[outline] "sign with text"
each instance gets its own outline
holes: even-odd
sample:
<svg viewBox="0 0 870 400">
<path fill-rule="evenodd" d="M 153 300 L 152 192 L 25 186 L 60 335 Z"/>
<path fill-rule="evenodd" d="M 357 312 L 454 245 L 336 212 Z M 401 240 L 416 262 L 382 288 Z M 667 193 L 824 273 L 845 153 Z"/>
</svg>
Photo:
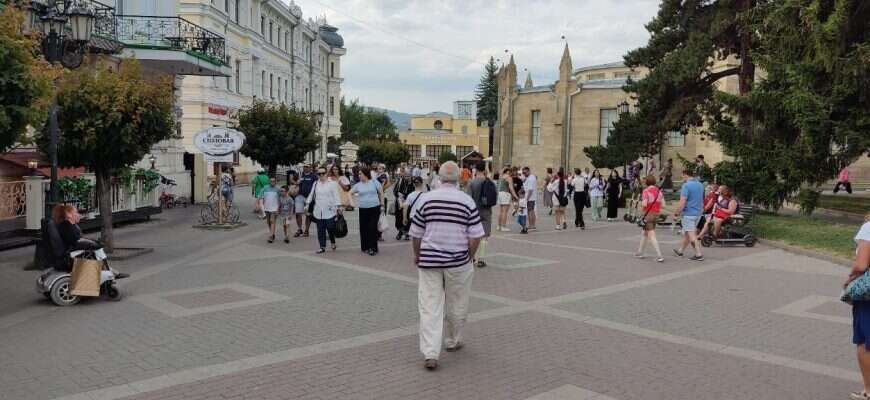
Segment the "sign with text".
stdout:
<svg viewBox="0 0 870 400">
<path fill-rule="evenodd" d="M 245 138 L 244 134 L 236 130 L 224 127 L 211 127 L 198 132 L 194 137 L 194 144 L 204 155 L 205 161 L 216 162 L 233 162 L 233 153 L 239 150 L 243 145 Z"/>
</svg>

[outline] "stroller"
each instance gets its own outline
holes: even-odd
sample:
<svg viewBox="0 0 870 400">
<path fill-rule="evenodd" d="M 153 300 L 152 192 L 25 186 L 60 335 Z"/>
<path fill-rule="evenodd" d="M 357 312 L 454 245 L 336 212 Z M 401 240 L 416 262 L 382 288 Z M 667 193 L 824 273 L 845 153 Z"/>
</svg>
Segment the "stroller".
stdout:
<svg viewBox="0 0 870 400">
<path fill-rule="evenodd" d="M 756 244 L 757 239 L 750 225 L 751 219 L 756 209 L 751 205 L 739 204 L 737 212 L 722 223 L 721 234 L 715 238 L 710 230 L 700 240 L 703 247 L 711 247 L 714 243 L 722 245 L 733 244 L 739 245 L 742 244 L 747 247 L 752 247 Z M 712 225 L 712 220 L 707 222 Z"/>
<path fill-rule="evenodd" d="M 71 251 L 65 249 L 55 224 L 49 220 L 45 220 L 42 224 L 43 239 L 38 246 L 37 250 L 44 264 L 44 271 L 37 277 L 36 290 L 55 304 L 59 306 L 70 306 L 78 303 L 82 297 L 71 294 L 71 274 L 74 258 L 81 257 L 102 261 L 103 268 L 100 272 L 100 295 L 105 295 L 109 300 L 118 301 L 123 297 L 116 285 L 117 280 L 129 276 L 118 272 L 109 267 L 102 245 L 98 242 L 94 245 Z"/>
</svg>

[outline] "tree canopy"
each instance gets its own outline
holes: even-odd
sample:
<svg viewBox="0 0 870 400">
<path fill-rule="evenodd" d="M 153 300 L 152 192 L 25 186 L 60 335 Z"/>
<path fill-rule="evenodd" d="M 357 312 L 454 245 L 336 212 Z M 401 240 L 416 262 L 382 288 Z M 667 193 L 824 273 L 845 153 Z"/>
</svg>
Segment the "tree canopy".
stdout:
<svg viewBox="0 0 870 400">
<path fill-rule="evenodd" d="M 438 157 L 438 163 L 441 164 L 450 161 L 458 162 L 458 159 L 457 155 L 453 153 L 454 152 L 448 150 L 441 153 Z"/>
<path fill-rule="evenodd" d="M 363 162 L 369 164 L 376 162 L 382 162 L 392 169 L 402 163 L 409 161 L 411 156 L 407 148 L 402 143 L 371 141 L 367 141 L 360 144 L 357 154 L 358 159 Z"/>
<path fill-rule="evenodd" d="M 173 98 L 171 81 L 167 78 L 157 79 L 142 76 L 140 65 L 134 61 L 123 61 L 116 72 L 105 69 L 84 68 L 67 74 L 59 85 L 57 98 L 58 106 L 58 123 L 61 133 L 58 145 L 58 163 L 64 167 L 85 167 L 96 174 L 101 217 L 103 221 L 102 239 L 108 251 L 113 249 L 111 186 L 111 176 L 116 172 L 142 160 L 154 144 L 169 138 L 174 132 Z M 46 152 L 48 145 L 48 132 L 43 132 L 36 139 L 42 151 Z"/>
<path fill-rule="evenodd" d="M 498 70 L 494 58 L 490 57 L 489 62 L 485 65 L 484 72 L 476 89 L 475 94 L 475 100 L 477 104 L 477 118 L 478 124 L 482 124 L 483 122 L 487 122 L 489 126 L 493 126 L 497 120 L 498 112 L 498 95 L 497 74 Z"/>
<path fill-rule="evenodd" d="M 651 35 L 648 44 L 625 55 L 626 66 L 651 68 L 647 78 L 628 82 L 624 89 L 636 97 L 635 113 L 622 115 L 605 147 L 595 146 L 584 149 L 596 164 L 618 164 L 660 152 L 670 131 L 708 136 L 722 145 L 723 151 L 730 159 L 715 168 L 717 177 L 741 177 L 725 184 L 735 186 L 741 199 L 777 208 L 803 185 L 817 185 L 833 177 L 842 163 L 850 163 L 868 151 L 868 74 L 870 70 L 870 23 L 870 3 L 852 0 L 663 0 L 657 16 L 646 26 Z M 731 76 L 736 77 L 737 93 L 725 93 L 716 81 Z"/>
<path fill-rule="evenodd" d="M 52 67 L 41 57 L 37 57 L 38 41 L 22 33 L 23 13 L 16 6 L 6 6 L 0 12 L 0 152 L 4 151 L 18 142 L 22 142 L 28 125 L 33 126 L 41 125 L 45 117 L 49 99 L 51 95 L 51 81 L 57 74 L 57 70 Z"/>
<path fill-rule="evenodd" d="M 353 100 L 348 104 L 343 96 L 340 101 L 341 131 L 341 142 L 349 141 L 355 143 L 360 143 L 364 141 L 371 140 L 393 142 L 399 142 L 399 137 L 396 126 L 385 112 L 375 110 L 360 104 L 358 100 Z"/>
<path fill-rule="evenodd" d="M 254 104 L 239 111 L 237 129 L 246 135 L 246 140 L 240 152 L 255 161 L 267 167 L 270 175 L 275 175 L 278 165 L 292 165 L 303 161 L 308 153 L 316 149 L 321 142 L 316 132 L 316 125 L 313 114 L 286 105 L 256 100 Z"/>
</svg>

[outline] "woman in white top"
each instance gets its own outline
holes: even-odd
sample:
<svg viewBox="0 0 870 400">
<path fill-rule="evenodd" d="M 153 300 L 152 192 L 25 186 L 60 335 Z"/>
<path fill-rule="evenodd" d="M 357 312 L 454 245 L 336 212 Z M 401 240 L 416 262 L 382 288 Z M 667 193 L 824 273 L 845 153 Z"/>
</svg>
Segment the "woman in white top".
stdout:
<svg viewBox="0 0 870 400">
<path fill-rule="evenodd" d="M 317 252 L 319 254 L 325 252 L 327 234 L 332 245 L 332 249 L 336 251 L 335 232 L 336 214 L 342 214 L 339 190 L 341 190 L 337 182 L 327 179 L 327 170 L 322 167 L 318 169 L 319 179 L 315 183 L 306 201 L 306 206 L 310 212 L 310 217 L 314 218 L 317 224 L 317 231 L 320 248 Z"/>
<path fill-rule="evenodd" d="M 587 180 L 579 168 L 576 168 L 573 177 L 570 182 L 574 189 L 573 196 L 573 200 L 575 208 L 575 227 L 585 230 L 585 222 L 583 219 L 583 210 L 586 205 L 587 200 L 586 185 L 588 184 Z"/>
<path fill-rule="evenodd" d="M 546 186 L 547 191 L 551 193 L 551 200 L 554 212 L 555 226 L 556 231 L 557 230 L 567 229 L 567 224 L 564 218 L 565 207 L 568 203 L 568 190 L 567 185 L 568 185 L 563 168 L 560 168 L 550 183 Z"/>
<path fill-rule="evenodd" d="M 602 211 L 604 204 L 603 198 L 604 194 L 605 181 L 604 180 L 597 169 L 595 169 L 589 181 L 589 194 L 591 201 L 592 217 L 593 221 L 598 221 L 602 219 Z"/>
<path fill-rule="evenodd" d="M 341 207 L 345 209 L 352 208 L 352 197 L 349 192 L 351 187 L 350 180 L 342 174 L 340 169 L 336 164 L 330 167 L 328 175 L 329 180 L 337 183 L 340 189 L 339 191 Z"/>
<path fill-rule="evenodd" d="M 851 393 L 850 399 L 863 400 L 870 399 L 870 380 L 868 376 L 870 372 L 870 328 L 870 301 L 858 301 L 852 300 L 853 332 L 853 342 L 857 347 L 857 356 L 859 367 L 862 373 L 864 386 L 862 391 Z M 857 245 L 856 257 L 849 275 L 843 286 L 845 290 L 851 282 L 862 277 L 870 266 L 870 211 L 865 216 L 865 222 L 854 239 Z"/>
</svg>

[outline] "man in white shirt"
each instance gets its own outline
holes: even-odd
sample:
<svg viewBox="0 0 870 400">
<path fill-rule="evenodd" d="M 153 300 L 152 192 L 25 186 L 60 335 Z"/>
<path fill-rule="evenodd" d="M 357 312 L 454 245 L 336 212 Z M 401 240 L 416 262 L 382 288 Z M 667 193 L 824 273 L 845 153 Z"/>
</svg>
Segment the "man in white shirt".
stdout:
<svg viewBox="0 0 870 400">
<path fill-rule="evenodd" d="M 526 193 L 528 213 L 528 218 L 529 230 L 536 230 L 536 211 L 537 187 L 537 179 L 535 175 L 531 174 L 529 167 L 525 167 L 521 170 L 525 178 L 523 182 L 523 187 Z"/>
</svg>

